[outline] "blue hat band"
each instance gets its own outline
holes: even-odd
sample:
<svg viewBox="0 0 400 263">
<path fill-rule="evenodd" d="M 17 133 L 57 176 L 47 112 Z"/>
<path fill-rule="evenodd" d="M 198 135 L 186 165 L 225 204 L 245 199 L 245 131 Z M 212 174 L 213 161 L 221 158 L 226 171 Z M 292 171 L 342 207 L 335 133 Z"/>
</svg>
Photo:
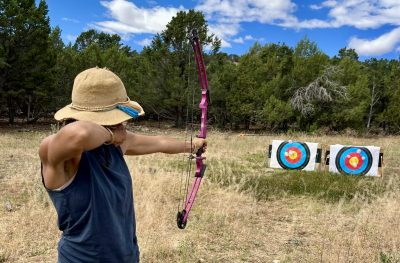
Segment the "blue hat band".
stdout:
<svg viewBox="0 0 400 263">
<path fill-rule="evenodd" d="M 115 107 L 127 114 L 133 118 L 137 118 L 139 116 L 139 112 L 136 110 L 129 107 L 124 106 L 120 105 L 118 105 Z"/>
</svg>

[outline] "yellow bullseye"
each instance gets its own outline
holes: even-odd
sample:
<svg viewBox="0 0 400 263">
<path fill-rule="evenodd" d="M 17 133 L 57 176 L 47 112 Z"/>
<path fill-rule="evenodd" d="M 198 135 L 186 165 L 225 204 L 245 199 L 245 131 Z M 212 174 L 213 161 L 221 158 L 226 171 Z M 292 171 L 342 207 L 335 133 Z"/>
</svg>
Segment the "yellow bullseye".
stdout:
<svg viewBox="0 0 400 263">
<path fill-rule="evenodd" d="M 355 168 L 358 166 L 359 160 L 357 157 L 354 156 L 350 158 L 349 163 L 349 164 Z"/>
<path fill-rule="evenodd" d="M 290 150 L 288 153 L 288 157 L 293 160 L 297 158 L 298 154 L 296 151 Z"/>
</svg>

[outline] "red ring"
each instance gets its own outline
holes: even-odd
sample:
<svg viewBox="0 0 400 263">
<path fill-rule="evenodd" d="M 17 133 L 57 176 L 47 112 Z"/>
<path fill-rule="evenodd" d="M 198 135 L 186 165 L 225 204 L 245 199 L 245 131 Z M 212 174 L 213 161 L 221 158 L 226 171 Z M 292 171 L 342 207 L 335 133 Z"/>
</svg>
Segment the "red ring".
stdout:
<svg viewBox="0 0 400 263">
<path fill-rule="evenodd" d="M 294 164 L 298 162 L 301 158 L 301 151 L 296 147 L 288 147 L 285 153 L 285 159 L 290 163 Z M 291 159 L 288 154 L 287 156 L 286 153 L 289 153 L 291 151 L 295 151 L 297 153 L 297 157 L 295 159 Z"/>
<path fill-rule="evenodd" d="M 349 154 L 348 154 L 345 159 L 345 164 L 349 169 L 356 170 L 360 168 L 362 166 L 363 162 L 362 156 L 358 152 L 354 152 Z M 350 164 L 350 160 L 352 157 L 356 157 L 358 160 L 357 166 L 355 168 L 354 166 Z"/>
</svg>

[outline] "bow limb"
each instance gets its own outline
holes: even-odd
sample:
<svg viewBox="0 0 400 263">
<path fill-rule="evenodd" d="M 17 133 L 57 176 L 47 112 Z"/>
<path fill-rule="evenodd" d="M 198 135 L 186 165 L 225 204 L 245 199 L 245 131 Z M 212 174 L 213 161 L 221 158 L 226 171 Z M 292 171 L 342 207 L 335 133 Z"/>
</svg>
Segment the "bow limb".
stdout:
<svg viewBox="0 0 400 263">
<path fill-rule="evenodd" d="M 210 100 L 208 88 L 208 83 L 206 71 L 203 58 L 202 53 L 201 47 L 198 35 L 196 30 L 192 30 L 191 35 L 190 41 L 194 52 L 202 95 L 199 107 L 201 109 L 201 113 L 200 130 L 197 136 L 199 138 L 206 138 L 207 134 L 207 115 L 208 105 Z M 187 219 L 195 200 L 198 191 L 203 177 L 206 169 L 206 164 L 203 163 L 204 157 L 201 155 L 205 152 L 203 147 L 196 152 L 195 156 L 190 156 L 196 160 L 196 164 L 195 179 L 192 185 L 191 190 L 187 197 L 183 210 L 177 214 L 177 224 L 179 228 L 183 229 L 186 227 Z"/>
</svg>

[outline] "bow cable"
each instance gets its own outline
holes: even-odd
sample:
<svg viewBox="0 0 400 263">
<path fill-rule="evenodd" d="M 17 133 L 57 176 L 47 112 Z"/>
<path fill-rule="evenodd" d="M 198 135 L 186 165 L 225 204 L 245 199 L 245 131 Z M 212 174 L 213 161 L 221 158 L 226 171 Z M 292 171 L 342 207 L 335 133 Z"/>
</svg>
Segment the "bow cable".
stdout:
<svg viewBox="0 0 400 263">
<path fill-rule="evenodd" d="M 188 155 L 183 155 L 182 163 L 187 162 L 186 168 L 182 167 L 180 182 L 180 189 L 178 207 L 177 211 L 179 212 L 182 208 L 183 209 L 188 197 L 189 191 L 189 187 L 190 175 L 192 171 L 192 161 L 193 157 L 191 152 L 189 151 Z M 191 73 L 190 70 L 187 76 L 186 98 L 187 104 L 186 110 L 185 129 L 185 145 L 188 137 L 188 126 L 189 115 L 190 95 L 192 95 L 192 103 L 190 111 L 190 142 L 191 148 L 193 147 L 194 117 L 194 97 L 195 99 L 194 87 L 191 87 Z M 190 48 L 188 48 L 188 69 L 191 70 L 191 55 Z M 185 178 L 185 182 L 184 186 L 185 194 L 183 197 L 182 193 L 182 189 L 183 181 L 184 176 Z"/>
</svg>

